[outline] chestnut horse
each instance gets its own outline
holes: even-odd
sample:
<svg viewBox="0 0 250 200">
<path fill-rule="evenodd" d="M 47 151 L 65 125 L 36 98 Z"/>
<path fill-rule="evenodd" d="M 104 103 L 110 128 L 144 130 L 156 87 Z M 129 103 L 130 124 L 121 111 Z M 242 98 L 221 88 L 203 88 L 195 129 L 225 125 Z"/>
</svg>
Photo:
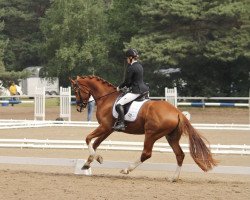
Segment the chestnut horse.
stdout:
<svg viewBox="0 0 250 200">
<path fill-rule="evenodd" d="M 130 134 L 144 134 L 145 136 L 143 150 L 140 158 L 120 172 L 127 175 L 143 162 L 151 157 L 154 143 L 159 139 L 165 136 L 172 149 L 176 156 L 178 166 L 177 167 L 172 181 L 176 181 L 178 180 L 182 164 L 185 156 L 179 144 L 180 139 L 182 134 L 188 135 L 190 145 L 190 154 L 198 166 L 204 171 L 211 170 L 216 164 L 209 149 L 204 142 L 204 138 L 196 131 L 185 116 L 176 108 L 166 101 L 156 101 L 150 100 L 144 103 L 139 112 L 137 118 L 134 122 L 126 122 L 126 128 L 124 132 Z M 96 115 L 99 125 L 97 128 L 86 137 L 86 143 L 90 152 L 88 159 L 82 168 L 83 169 L 88 169 L 95 158 L 101 164 L 103 161 L 102 157 L 96 153 L 97 148 L 101 143 L 104 140 L 114 131 L 112 128 L 116 120 L 112 114 L 112 108 L 115 101 L 121 92 L 117 92 L 116 87 L 98 76 L 85 76 L 79 77 L 75 80 L 70 79 L 76 96 L 76 106 L 78 111 L 80 111 L 86 107 L 90 95 L 92 95 L 96 101 L 97 109 Z M 97 138 L 92 145 L 91 141 L 93 138 Z"/>
</svg>

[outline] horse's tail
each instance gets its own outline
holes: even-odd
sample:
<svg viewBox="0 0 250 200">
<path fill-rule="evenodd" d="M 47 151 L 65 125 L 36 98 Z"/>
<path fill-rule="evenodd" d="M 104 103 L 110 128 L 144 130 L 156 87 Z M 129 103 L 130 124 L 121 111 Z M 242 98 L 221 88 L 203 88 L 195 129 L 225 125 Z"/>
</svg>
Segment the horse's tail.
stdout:
<svg viewBox="0 0 250 200">
<path fill-rule="evenodd" d="M 198 133 L 198 132 L 190 123 L 186 117 L 182 114 L 179 117 L 180 121 L 179 122 L 179 128 L 181 129 L 182 133 L 189 136 L 189 150 L 192 157 L 198 166 L 205 172 L 210 170 L 215 166 L 217 165 L 218 161 L 214 160 L 211 153 L 210 148 L 207 147 L 204 141 L 208 142 L 206 138 Z"/>
</svg>

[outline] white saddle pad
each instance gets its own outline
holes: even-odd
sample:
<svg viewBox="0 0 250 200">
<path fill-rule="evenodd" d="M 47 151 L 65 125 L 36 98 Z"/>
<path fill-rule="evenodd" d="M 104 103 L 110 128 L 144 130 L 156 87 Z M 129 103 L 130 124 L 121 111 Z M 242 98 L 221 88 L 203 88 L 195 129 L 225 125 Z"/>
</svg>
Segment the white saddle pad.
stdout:
<svg viewBox="0 0 250 200">
<path fill-rule="evenodd" d="M 138 113 L 142 105 L 150 99 L 146 99 L 143 101 L 133 101 L 128 111 L 125 116 L 125 121 L 129 121 L 132 122 L 136 120 Z M 117 118 L 118 118 L 118 114 L 115 108 L 116 102 L 115 103 L 113 107 L 113 112 L 112 112 L 114 117 Z"/>
</svg>

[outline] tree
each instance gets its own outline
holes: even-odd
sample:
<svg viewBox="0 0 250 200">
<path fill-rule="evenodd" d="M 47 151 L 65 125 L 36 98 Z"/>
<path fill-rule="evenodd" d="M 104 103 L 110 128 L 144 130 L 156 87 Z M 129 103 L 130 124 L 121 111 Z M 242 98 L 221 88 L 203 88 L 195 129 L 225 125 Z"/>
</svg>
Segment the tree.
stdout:
<svg viewBox="0 0 250 200">
<path fill-rule="evenodd" d="M 1 36 L 3 35 L 1 34 L 4 27 L 4 22 L 0 22 L 0 73 L 2 73 L 5 69 L 3 59 L 6 46 L 8 41 L 7 40 L 3 40 L 5 39 Z"/>
<path fill-rule="evenodd" d="M 8 44 L 8 40 L 4 38 L 2 33 L 4 29 L 4 23 L 3 20 L 0 24 L 0 79 L 4 86 L 8 86 L 9 82 L 12 81 L 18 82 L 17 80 L 21 78 L 23 78 L 27 76 L 29 74 L 22 72 L 16 72 L 12 71 L 10 72 L 6 72 L 5 67 L 3 60 L 5 51 Z M 2 11 L 0 11 L 0 15 L 2 15 Z"/>
<path fill-rule="evenodd" d="M 188 95 L 230 95 L 234 93 L 231 89 L 233 80 L 231 76 L 227 76 L 231 69 L 232 63 L 241 58 L 249 58 L 250 31 L 244 26 L 249 26 L 249 12 L 247 1 L 231 0 L 212 1 L 196 0 L 152 0 L 142 7 L 142 13 L 145 19 L 141 22 L 142 28 L 138 34 L 131 39 L 127 46 L 133 45 L 138 47 L 142 54 L 143 59 L 147 68 L 147 76 L 150 76 L 150 70 L 157 70 L 163 68 L 180 67 L 182 71 L 181 77 L 187 84 L 182 93 Z M 162 76 L 157 74 L 153 79 L 156 80 L 153 84 L 155 88 L 159 88 L 160 90 L 156 90 L 154 94 L 158 93 L 163 90 L 165 82 L 159 83 L 157 76 Z M 220 85 L 222 77 L 226 84 Z M 247 84 L 247 79 L 241 80 Z M 224 73 L 224 77 L 220 75 Z M 241 94 L 246 96 L 246 93 Z M 176 82 L 181 83 L 181 81 Z"/>
<path fill-rule="evenodd" d="M 107 13 L 108 15 L 108 25 L 110 30 L 112 30 L 112 36 L 113 40 L 111 42 L 109 46 L 109 63 L 113 64 L 114 67 L 110 69 L 110 75 L 108 76 L 108 80 L 112 80 L 116 83 L 119 84 L 124 75 L 125 68 L 126 64 L 126 60 L 124 60 L 125 44 L 129 42 L 133 36 L 135 36 L 141 30 L 141 26 L 142 15 L 140 11 L 141 7 L 147 0 L 133 0 L 135 1 L 127 0 L 113 0 L 111 5 Z M 131 47 L 135 48 L 133 44 Z M 116 76 L 111 75 L 115 74 Z"/>
<path fill-rule="evenodd" d="M 63 1 L 54 1 L 51 6 L 46 12 L 46 14 L 41 23 L 41 28 L 45 37 L 45 56 L 47 59 L 48 68 L 47 69 L 50 76 L 58 76 L 64 85 L 68 84 L 68 76 L 86 74 L 99 74 L 104 72 L 108 63 L 108 44 L 111 39 L 107 25 L 107 18 L 105 14 L 105 6 L 103 0 L 91 1 L 93 0 L 77 0 L 73 1 L 69 0 Z"/>
<path fill-rule="evenodd" d="M 3 56 L 3 60 L 7 71 L 13 70 L 17 71 L 22 69 L 28 66 L 37 65 L 41 65 L 43 61 L 41 60 L 40 53 L 40 48 L 42 40 L 42 35 L 39 29 L 39 19 L 44 13 L 45 9 L 49 6 L 50 0 L 35 0 L 37 1 L 29 0 L 0 0 L 1 14 L 0 18 L 5 24 L 1 37 L 4 37 L 4 39 L 9 41 L 5 49 L 5 52 Z"/>
</svg>

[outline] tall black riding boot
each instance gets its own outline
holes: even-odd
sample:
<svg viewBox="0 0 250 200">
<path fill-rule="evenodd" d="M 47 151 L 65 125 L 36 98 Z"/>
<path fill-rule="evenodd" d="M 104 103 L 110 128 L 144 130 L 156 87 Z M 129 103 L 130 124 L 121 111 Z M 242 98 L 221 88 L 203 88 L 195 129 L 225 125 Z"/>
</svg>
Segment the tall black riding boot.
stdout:
<svg viewBox="0 0 250 200">
<path fill-rule="evenodd" d="M 114 127 L 113 128 L 114 130 L 119 131 L 123 131 L 125 130 L 124 117 L 124 109 L 122 105 L 121 104 L 117 104 L 119 105 L 115 105 L 117 106 L 115 107 L 117 112 L 118 112 L 118 119 Z"/>
</svg>

